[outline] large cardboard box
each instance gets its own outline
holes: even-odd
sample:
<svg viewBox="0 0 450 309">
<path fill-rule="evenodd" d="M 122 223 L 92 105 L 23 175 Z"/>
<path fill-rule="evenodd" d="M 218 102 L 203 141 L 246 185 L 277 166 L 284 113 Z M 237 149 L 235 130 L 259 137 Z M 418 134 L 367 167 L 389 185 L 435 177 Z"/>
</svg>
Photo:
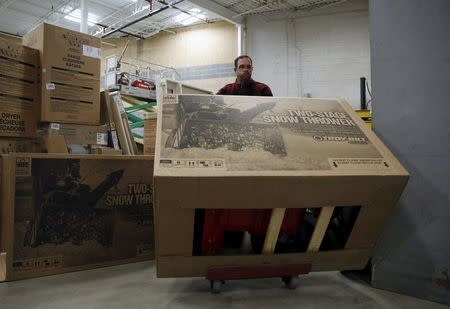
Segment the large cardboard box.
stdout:
<svg viewBox="0 0 450 309">
<path fill-rule="evenodd" d="M 159 103 L 155 164 L 155 229 L 157 277 L 205 276 L 209 267 L 278 264 L 310 264 L 313 271 L 360 269 L 366 265 L 384 225 L 407 182 L 409 175 L 399 162 L 374 133 L 370 131 L 347 103 L 341 100 L 261 97 L 178 95 L 166 94 Z M 231 210 L 226 214 L 240 214 L 234 219 L 243 219 L 257 209 L 265 214 L 268 208 L 270 220 L 264 245 L 274 239 L 278 249 L 281 234 L 273 234 L 271 222 L 280 210 L 293 213 L 300 208 L 306 210 L 297 223 L 310 227 L 309 231 L 298 230 L 303 246 L 284 253 L 264 252 L 266 254 L 199 254 L 196 248 L 200 237 L 205 245 L 218 240 L 197 227 L 207 221 L 198 221 L 199 210 L 212 214 Z M 229 219 L 221 216 L 211 226 L 215 231 Z M 340 230 L 336 223 L 349 223 Z M 291 220 L 287 215 L 280 220 Z M 310 216 L 312 221 L 305 225 Z M 336 232 L 346 234 L 341 237 Z"/>
<path fill-rule="evenodd" d="M 71 144 L 88 145 L 93 145 L 108 146 L 108 129 L 106 125 L 95 126 L 83 125 L 70 124 L 58 123 L 46 123 L 41 126 L 42 132 L 44 136 L 63 136 L 65 141 L 67 145 Z"/>
<path fill-rule="evenodd" d="M 26 47 L 4 38 L 0 38 L 0 136 L 19 137 L 35 137 L 39 110 L 38 81 L 38 51 L 34 49 Z"/>
<path fill-rule="evenodd" d="M 130 262 L 152 259 L 154 254 L 153 247 L 153 224 L 152 181 L 153 157 L 147 156 L 132 157 L 126 156 L 80 156 L 36 154 L 1 155 L 1 204 L 0 281 L 33 277 Z"/>
<path fill-rule="evenodd" d="M 98 125 L 100 118 L 100 65 L 101 57 L 100 52 L 101 42 L 100 38 L 48 24 L 43 23 L 23 37 L 23 44 L 40 50 L 41 78 L 40 94 L 41 98 L 41 121 L 86 124 Z"/>
</svg>

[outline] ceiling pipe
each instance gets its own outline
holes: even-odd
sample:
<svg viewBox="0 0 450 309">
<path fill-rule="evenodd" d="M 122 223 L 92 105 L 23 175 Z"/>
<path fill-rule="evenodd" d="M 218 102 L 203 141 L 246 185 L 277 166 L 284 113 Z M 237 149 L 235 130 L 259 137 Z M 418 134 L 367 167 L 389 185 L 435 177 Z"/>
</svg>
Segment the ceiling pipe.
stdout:
<svg viewBox="0 0 450 309">
<path fill-rule="evenodd" d="M 105 38 L 113 34 L 122 30 L 123 29 L 128 27 L 141 21 L 157 14 L 165 10 L 170 8 L 174 5 L 176 5 L 184 1 L 185 0 L 177 0 L 179 1 L 174 1 L 174 2 L 167 5 L 157 10 L 152 12 L 124 25 L 107 33 L 106 33 L 101 37 L 104 38 Z"/>
<path fill-rule="evenodd" d="M 201 18 L 199 17 L 195 14 L 190 13 L 190 12 L 179 8 L 173 5 L 172 4 L 172 8 L 176 9 L 186 14 L 198 19 L 198 20 L 202 21 L 206 23 L 212 23 L 212 22 L 206 19 Z"/>
<path fill-rule="evenodd" d="M 145 37 L 140 35 L 131 33 L 123 30 L 119 30 L 118 32 L 131 36 L 141 39 L 145 40 Z"/>
</svg>

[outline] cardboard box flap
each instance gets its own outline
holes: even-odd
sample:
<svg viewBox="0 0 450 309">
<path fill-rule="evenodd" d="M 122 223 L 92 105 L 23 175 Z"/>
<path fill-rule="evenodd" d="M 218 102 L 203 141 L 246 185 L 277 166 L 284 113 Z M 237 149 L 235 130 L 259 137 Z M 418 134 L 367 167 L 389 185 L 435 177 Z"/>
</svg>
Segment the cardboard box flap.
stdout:
<svg viewBox="0 0 450 309">
<path fill-rule="evenodd" d="M 202 177 L 198 178 L 186 177 L 171 178 L 167 177 L 155 177 L 155 184 L 157 188 L 156 199 L 160 196 L 164 196 L 165 203 L 170 203 L 174 208 L 197 209 L 230 209 L 253 208 L 265 209 L 280 208 L 309 208 L 329 206 L 344 206 L 369 205 L 378 195 L 389 196 L 395 195 L 398 199 L 408 180 L 408 176 L 342 176 L 336 177 L 319 176 L 306 178 L 292 177 L 224 177 L 216 178 Z"/>
</svg>

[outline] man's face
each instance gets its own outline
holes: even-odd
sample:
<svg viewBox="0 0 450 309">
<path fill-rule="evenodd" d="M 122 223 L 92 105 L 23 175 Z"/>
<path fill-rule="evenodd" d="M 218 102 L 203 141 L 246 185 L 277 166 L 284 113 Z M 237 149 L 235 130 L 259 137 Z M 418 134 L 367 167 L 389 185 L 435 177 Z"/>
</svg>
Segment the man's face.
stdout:
<svg viewBox="0 0 450 309">
<path fill-rule="evenodd" d="M 253 67 L 251 62 L 249 58 L 242 58 L 237 61 L 237 66 L 234 70 L 236 74 L 238 81 L 247 81 L 251 79 L 252 71 Z"/>
</svg>

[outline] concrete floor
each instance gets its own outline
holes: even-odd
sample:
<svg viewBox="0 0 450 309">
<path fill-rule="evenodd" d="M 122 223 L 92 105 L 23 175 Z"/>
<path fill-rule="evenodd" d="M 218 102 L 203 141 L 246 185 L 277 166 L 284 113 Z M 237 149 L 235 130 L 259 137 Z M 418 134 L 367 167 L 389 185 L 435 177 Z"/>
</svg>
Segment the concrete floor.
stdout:
<svg viewBox="0 0 450 309">
<path fill-rule="evenodd" d="M 226 283 L 221 294 L 211 294 L 209 290 L 209 282 L 202 278 L 156 279 L 154 262 L 138 263 L 33 279 L 4 283 L 0 283 L 0 308 L 46 308 L 70 309 L 109 308 L 228 308 L 334 308 L 405 308 L 412 309 L 419 308 L 436 309 L 450 307 L 444 305 L 372 288 L 361 282 L 353 281 L 338 272 L 314 273 L 301 277 L 297 290 L 289 290 L 283 287 L 279 278 L 267 279 L 231 281 Z"/>
</svg>

